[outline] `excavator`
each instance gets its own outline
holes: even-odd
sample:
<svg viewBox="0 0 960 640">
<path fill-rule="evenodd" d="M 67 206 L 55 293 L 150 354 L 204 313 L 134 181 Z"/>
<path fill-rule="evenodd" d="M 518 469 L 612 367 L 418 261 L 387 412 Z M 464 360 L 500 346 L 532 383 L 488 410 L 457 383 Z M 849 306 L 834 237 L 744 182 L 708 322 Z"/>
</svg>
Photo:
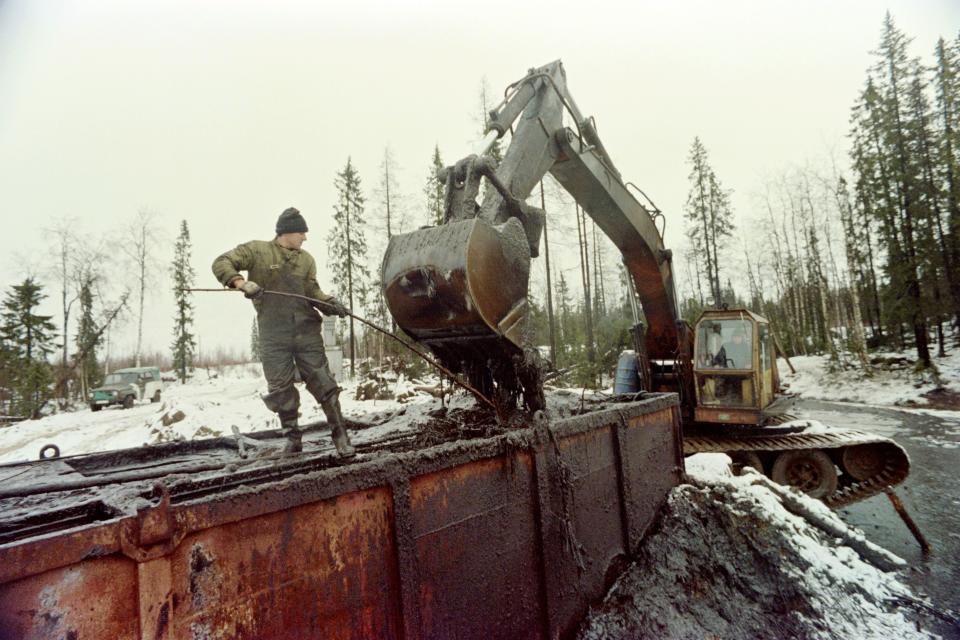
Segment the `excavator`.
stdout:
<svg viewBox="0 0 960 640">
<path fill-rule="evenodd" d="M 675 292 L 671 251 L 664 246 L 660 212 L 640 189 L 622 177 L 600 139 L 594 118 L 584 117 L 567 88 L 565 70 L 559 60 L 534 69 L 506 88 L 502 102 L 490 111 L 485 135 L 471 154 L 442 171 L 445 190 L 442 223 L 392 237 L 382 262 L 381 275 L 387 305 L 400 329 L 428 348 L 445 366 L 500 403 L 522 403 L 530 412 L 544 408 L 543 378 L 546 364 L 534 346 L 528 298 L 531 259 L 538 256 L 546 213 L 525 201 L 547 172 L 561 184 L 620 251 L 643 316 L 635 306 L 633 336 L 642 390 L 675 392 L 679 396 L 685 455 L 703 452 L 726 452 L 737 466 L 748 466 L 836 507 L 869 497 L 906 479 L 910 463 L 904 450 L 890 439 L 855 430 L 828 427 L 796 419 L 788 413 L 791 397 L 780 392 L 774 332 L 766 319 L 746 309 L 723 308 L 704 311 L 693 327 L 680 317 Z M 498 165 L 492 158 L 489 149 L 510 130 L 510 144 Z"/>
</svg>

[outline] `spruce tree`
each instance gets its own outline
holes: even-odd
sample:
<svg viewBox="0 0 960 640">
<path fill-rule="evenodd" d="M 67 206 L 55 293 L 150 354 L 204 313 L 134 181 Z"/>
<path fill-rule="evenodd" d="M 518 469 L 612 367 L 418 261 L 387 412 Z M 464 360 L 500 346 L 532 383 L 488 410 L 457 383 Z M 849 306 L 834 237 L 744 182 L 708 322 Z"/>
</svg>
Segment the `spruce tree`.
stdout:
<svg viewBox="0 0 960 640">
<path fill-rule="evenodd" d="M 936 123 L 939 133 L 936 164 L 940 167 L 947 213 L 947 248 L 952 261 L 952 268 L 946 273 L 955 308 L 960 304 L 960 36 L 956 46 L 950 46 L 940 37 L 935 52 L 934 78 Z M 954 321 L 960 329 L 960 314 L 955 314 Z M 960 331 L 956 335 L 960 341 Z"/>
<path fill-rule="evenodd" d="M 349 157 L 346 166 L 336 175 L 337 202 L 334 207 L 334 226 L 328 238 L 328 263 L 340 298 L 350 308 L 362 308 L 366 306 L 369 294 L 370 274 L 367 265 L 367 247 L 364 212 L 365 201 L 359 176 Z M 349 350 L 351 362 L 351 376 L 355 376 L 356 344 L 354 318 L 349 318 Z"/>
<path fill-rule="evenodd" d="M 75 365 L 79 372 L 81 391 L 82 397 L 86 397 L 88 390 L 98 386 L 101 380 L 100 369 L 96 354 L 96 348 L 102 339 L 102 333 L 98 329 L 94 316 L 93 305 L 93 283 L 88 280 L 81 283 L 79 299 L 80 305 L 80 317 L 75 341 L 77 348 Z"/>
<path fill-rule="evenodd" d="M 880 47 L 874 54 L 878 59 L 871 72 L 872 95 L 865 96 L 868 102 L 876 165 L 880 175 L 881 190 L 875 194 L 882 216 L 881 230 L 888 250 L 887 271 L 891 286 L 888 295 L 896 335 L 900 334 L 904 323 L 912 328 L 918 360 L 923 367 L 931 367 L 923 291 L 921 283 L 926 214 L 925 205 L 920 196 L 920 163 L 913 134 L 918 122 L 910 110 L 908 95 L 911 61 L 907 49 L 910 41 L 896 26 L 888 12 L 884 21 Z"/>
<path fill-rule="evenodd" d="M 7 358 L 14 368 L 11 374 L 12 399 L 11 408 L 14 413 L 35 417 L 51 395 L 52 372 L 46 358 L 51 353 L 56 329 L 49 316 L 36 313 L 38 307 L 43 299 L 47 297 L 42 291 L 42 287 L 31 278 L 27 278 L 19 285 L 12 286 L 2 304 L 0 335 L 7 351 Z"/>
<path fill-rule="evenodd" d="M 191 243 L 187 220 L 182 220 L 180 227 L 180 232 L 175 243 L 173 260 L 170 269 L 173 282 L 173 289 L 176 308 L 173 333 L 174 340 L 171 346 L 173 351 L 173 366 L 182 385 L 186 382 L 187 370 L 192 366 L 196 347 L 195 335 L 191 332 L 193 321 L 192 293 L 186 290 L 194 286 L 195 272 L 191 264 Z"/>
<path fill-rule="evenodd" d="M 725 238 L 730 237 L 733 229 L 732 212 L 729 201 L 729 193 L 723 189 L 719 180 L 710 166 L 707 151 L 697 136 L 691 147 L 689 158 L 691 171 L 688 177 L 690 181 L 690 190 L 687 198 L 685 215 L 688 221 L 687 232 L 698 258 L 697 262 L 703 269 L 703 274 L 715 304 L 719 305 L 722 301 L 719 252 Z"/>
<path fill-rule="evenodd" d="M 438 145 L 436 145 L 432 156 L 424 189 L 424 194 L 426 202 L 427 225 L 439 225 L 444 223 L 445 185 L 440 176 L 445 166 L 441 158 Z"/>
</svg>

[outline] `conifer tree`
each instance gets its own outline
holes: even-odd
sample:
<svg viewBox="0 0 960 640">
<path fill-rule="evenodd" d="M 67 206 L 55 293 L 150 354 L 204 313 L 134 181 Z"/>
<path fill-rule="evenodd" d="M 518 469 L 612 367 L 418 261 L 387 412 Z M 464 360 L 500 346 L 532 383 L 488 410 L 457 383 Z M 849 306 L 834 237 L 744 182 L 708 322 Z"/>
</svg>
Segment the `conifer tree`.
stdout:
<svg viewBox="0 0 960 640">
<path fill-rule="evenodd" d="M 569 345 L 573 344 L 571 332 L 571 297 L 568 283 L 562 271 L 560 271 L 557 279 L 556 277 L 557 285 L 554 296 L 557 304 L 559 320 L 559 346 L 555 364 L 558 368 L 567 363 L 566 355 L 568 352 Z"/>
<path fill-rule="evenodd" d="M 440 174 L 445 167 L 441 158 L 438 145 L 436 145 L 432 156 L 424 189 L 428 225 L 439 225 L 444 223 L 444 203 L 445 184 L 441 179 Z"/>
<path fill-rule="evenodd" d="M 707 151 L 697 136 L 692 145 L 689 158 L 691 169 L 689 176 L 690 190 L 687 198 L 685 215 L 688 221 L 687 233 L 691 240 L 704 276 L 715 304 L 720 304 L 722 297 L 719 252 L 725 238 L 730 237 L 733 229 L 732 212 L 729 201 L 729 193 L 725 191 L 709 163 Z"/>
<path fill-rule="evenodd" d="M 864 108 L 862 118 L 863 135 L 871 144 L 865 147 L 865 152 L 871 154 L 868 165 L 877 171 L 869 197 L 881 220 L 880 230 L 887 252 L 886 270 L 890 283 L 887 293 L 889 318 L 897 341 L 905 323 L 911 327 L 918 359 L 923 367 L 931 367 L 923 289 L 921 283 L 924 260 L 926 205 L 920 196 L 920 165 L 915 132 L 918 122 L 909 108 L 909 89 L 911 62 L 907 49 L 910 40 L 895 26 L 891 15 L 886 13 L 880 45 L 874 54 L 878 59 L 870 72 L 867 88 L 861 99 Z"/>
<path fill-rule="evenodd" d="M 80 305 L 80 315 L 77 333 L 75 340 L 77 348 L 76 365 L 79 372 L 81 396 L 85 398 L 89 390 L 99 385 L 101 377 L 99 365 L 96 355 L 96 348 L 100 342 L 102 334 L 98 329 L 94 316 L 93 304 L 94 300 L 92 278 L 81 283 L 79 299 Z"/>
<path fill-rule="evenodd" d="M 947 219 L 947 248 L 952 261 L 952 268 L 947 271 L 948 286 L 956 309 L 960 302 L 960 35 L 955 46 L 948 46 L 942 37 L 938 40 L 935 55 L 936 61 L 934 69 L 935 117 L 939 134 L 936 163 L 939 167 L 942 178 Z M 954 320 L 960 330 L 960 313 L 956 314 Z M 956 335 L 960 341 L 960 331 Z"/>
<path fill-rule="evenodd" d="M 328 238 L 328 262 L 339 297 L 350 308 L 363 308 L 367 304 L 370 282 L 370 274 L 367 265 L 367 247 L 364 212 L 365 202 L 359 177 L 349 157 L 346 166 L 336 175 L 337 202 L 334 207 L 334 226 Z M 351 376 L 355 376 L 356 344 L 354 318 L 349 317 L 349 350 L 351 362 Z"/>
<path fill-rule="evenodd" d="M 191 331 L 193 323 L 193 314 L 192 293 L 186 289 L 192 288 L 195 278 L 195 272 L 191 264 L 191 243 L 187 220 L 182 220 L 180 227 L 180 232 L 175 243 L 173 260 L 170 269 L 173 282 L 173 289 L 176 308 L 173 333 L 174 339 L 172 346 L 173 354 L 173 366 L 182 385 L 186 382 L 188 368 L 192 367 L 196 346 L 195 336 Z"/>
<path fill-rule="evenodd" d="M 31 278 L 27 278 L 19 285 L 12 286 L 2 304 L 0 332 L 9 360 L 15 368 L 11 376 L 12 396 L 11 408 L 15 413 L 35 417 L 49 398 L 51 393 L 52 372 L 46 358 L 52 352 L 55 329 L 50 316 L 36 313 L 37 308 L 46 296 L 42 291 L 42 287 Z"/>
</svg>

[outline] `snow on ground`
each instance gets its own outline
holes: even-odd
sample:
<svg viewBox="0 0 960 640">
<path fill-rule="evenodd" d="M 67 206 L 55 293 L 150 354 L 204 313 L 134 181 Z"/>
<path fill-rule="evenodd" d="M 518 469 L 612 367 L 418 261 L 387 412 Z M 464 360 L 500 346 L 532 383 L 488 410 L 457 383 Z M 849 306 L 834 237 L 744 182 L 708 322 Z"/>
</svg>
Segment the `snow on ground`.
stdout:
<svg viewBox="0 0 960 640">
<path fill-rule="evenodd" d="M 914 371 L 915 354 L 890 352 L 874 353 L 869 357 L 880 362 L 872 367 L 872 375 L 866 375 L 857 367 L 831 372 L 829 356 L 797 356 L 790 359 L 797 372 L 792 374 L 784 358 L 778 359 L 778 368 L 783 383 L 789 386 L 789 391 L 801 393 L 804 397 L 832 401 L 847 401 L 879 406 L 922 406 L 931 403 L 924 395 L 938 388 L 960 395 L 960 349 L 949 350 L 947 357 L 932 359 L 939 372 L 937 381 L 930 373 L 919 374 Z"/>
<path fill-rule="evenodd" d="M 623 638 L 790 638 L 931 638 L 900 607 L 910 604 L 920 611 L 925 606 L 894 573 L 883 571 L 863 558 L 889 569 L 903 567 L 903 561 L 868 542 L 860 531 L 852 530 L 820 502 L 787 490 L 750 471 L 739 477 L 729 475 L 729 458 L 722 454 L 700 454 L 687 460 L 688 483 L 673 489 L 658 529 L 645 539 L 637 561 L 618 579 L 602 604 L 592 610 L 579 631 L 580 640 Z"/>
<path fill-rule="evenodd" d="M 56 444 L 64 455 L 69 455 L 126 448 L 174 440 L 231 435 L 232 425 L 245 432 L 279 428 L 279 420 L 265 406 L 259 396 L 267 391 L 260 365 L 252 363 L 199 371 L 184 385 L 173 383 L 165 386 L 160 403 L 142 402 L 127 410 L 115 405 L 93 413 L 88 407 L 0 427 L 0 463 L 36 459 L 41 448 L 48 443 Z M 412 423 L 425 418 L 426 412 L 438 406 L 440 401 L 427 394 L 415 391 L 411 382 L 400 377 L 390 388 L 395 395 L 410 396 L 403 402 L 392 400 L 354 400 L 357 383 L 345 382 L 340 398 L 345 418 L 377 422 L 391 415 L 390 424 L 378 429 L 363 430 L 360 442 L 387 432 L 409 428 Z M 301 423 L 325 419 L 320 407 L 302 385 L 298 385 L 301 399 Z M 454 404 L 472 402 L 467 398 L 455 397 Z"/>
</svg>

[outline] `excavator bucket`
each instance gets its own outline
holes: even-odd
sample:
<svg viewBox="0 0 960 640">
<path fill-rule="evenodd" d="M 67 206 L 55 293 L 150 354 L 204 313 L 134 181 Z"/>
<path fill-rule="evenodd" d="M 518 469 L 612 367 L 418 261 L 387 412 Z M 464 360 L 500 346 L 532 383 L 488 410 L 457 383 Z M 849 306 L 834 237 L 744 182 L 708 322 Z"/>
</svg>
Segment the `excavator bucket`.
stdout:
<svg viewBox="0 0 960 640">
<path fill-rule="evenodd" d="M 495 225 L 474 217 L 391 237 L 382 266 L 382 278 L 387 304 L 398 325 L 413 338 L 427 345 L 442 359 L 455 366 L 465 358 L 467 351 L 488 348 L 493 344 L 501 348 L 522 350 L 526 345 L 527 293 L 530 263 L 529 246 L 521 223 L 512 218 L 503 224 Z"/>
</svg>

